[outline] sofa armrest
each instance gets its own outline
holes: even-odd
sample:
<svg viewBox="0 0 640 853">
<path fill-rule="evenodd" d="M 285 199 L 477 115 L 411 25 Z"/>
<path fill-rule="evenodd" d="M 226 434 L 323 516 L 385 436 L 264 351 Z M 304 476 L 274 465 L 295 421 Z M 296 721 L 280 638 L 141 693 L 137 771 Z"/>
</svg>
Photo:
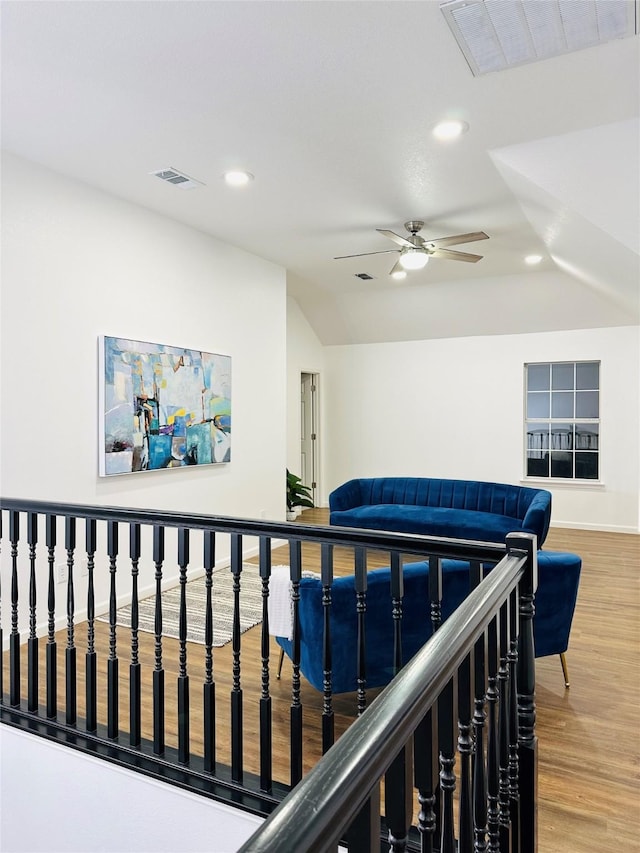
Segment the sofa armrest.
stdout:
<svg viewBox="0 0 640 853">
<path fill-rule="evenodd" d="M 535 534 L 537 538 L 537 547 L 541 548 L 546 538 L 550 526 L 551 510 L 551 500 L 552 496 L 550 492 L 546 490 L 538 490 L 527 510 L 522 521 L 522 528 L 525 532 L 529 532 Z"/>
<path fill-rule="evenodd" d="M 331 492 L 329 496 L 329 507 L 330 511 L 335 511 L 348 510 L 361 505 L 362 501 L 361 494 L 360 483 L 358 479 L 353 479 L 346 482 Z"/>
</svg>

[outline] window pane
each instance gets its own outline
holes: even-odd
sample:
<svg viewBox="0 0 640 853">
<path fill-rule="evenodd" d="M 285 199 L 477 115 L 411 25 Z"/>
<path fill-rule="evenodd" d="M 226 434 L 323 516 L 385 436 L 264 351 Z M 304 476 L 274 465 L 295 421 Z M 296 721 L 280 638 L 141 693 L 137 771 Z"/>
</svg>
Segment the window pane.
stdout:
<svg viewBox="0 0 640 853">
<path fill-rule="evenodd" d="M 551 452 L 551 477 L 566 478 L 573 478 L 573 454 L 570 452 Z"/>
<path fill-rule="evenodd" d="M 536 392 L 527 394 L 527 418 L 548 418 L 550 415 L 550 396 L 548 392 Z"/>
<path fill-rule="evenodd" d="M 598 479 L 598 453 L 594 452 L 576 452 L 576 477 L 583 479 Z"/>
<path fill-rule="evenodd" d="M 580 391 L 576 393 L 576 417 L 587 418 L 599 418 L 599 391 Z"/>
<path fill-rule="evenodd" d="M 552 364 L 552 389 L 557 390 L 574 390 L 574 366 L 573 362 L 568 364 Z"/>
<path fill-rule="evenodd" d="M 551 448 L 555 450 L 573 450 L 573 424 L 559 424 L 555 423 L 551 425 Z"/>
<path fill-rule="evenodd" d="M 575 426 L 575 446 L 577 450 L 599 450 L 599 424 L 583 424 L 577 423 Z"/>
<path fill-rule="evenodd" d="M 528 452 L 527 457 L 527 476 L 536 477 L 549 477 L 549 456 L 547 452 L 540 457 L 539 455 L 531 456 Z"/>
<path fill-rule="evenodd" d="M 585 362 L 576 364 L 576 388 L 581 389 L 594 390 L 599 388 L 599 362 Z"/>
<path fill-rule="evenodd" d="M 557 392 L 553 391 L 552 396 L 551 418 L 574 418 L 574 392 Z"/>
<path fill-rule="evenodd" d="M 537 391 L 548 390 L 550 387 L 550 364 L 532 364 L 527 366 L 527 389 L 530 391 Z"/>
<path fill-rule="evenodd" d="M 600 361 L 525 364 L 526 398 L 525 435 L 526 477 L 599 480 L 599 391 Z"/>
<path fill-rule="evenodd" d="M 526 442 L 527 449 L 533 457 L 540 456 L 549 449 L 549 423 L 528 423 L 526 429 Z"/>
</svg>

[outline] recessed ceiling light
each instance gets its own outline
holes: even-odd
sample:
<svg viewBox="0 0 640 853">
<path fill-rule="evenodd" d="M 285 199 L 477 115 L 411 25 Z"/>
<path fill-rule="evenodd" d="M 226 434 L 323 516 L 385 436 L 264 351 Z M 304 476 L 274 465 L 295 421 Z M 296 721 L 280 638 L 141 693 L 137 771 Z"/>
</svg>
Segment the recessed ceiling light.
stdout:
<svg viewBox="0 0 640 853">
<path fill-rule="evenodd" d="M 239 187 L 245 186 L 253 180 L 254 176 L 249 172 L 241 170 L 231 170 L 224 173 L 224 181 L 230 186 Z"/>
<path fill-rule="evenodd" d="M 444 120 L 436 125 L 432 131 L 435 138 L 441 141 L 450 141 L 458 138 L 469 129 L 469 125 L 465 122 L 461 120 Z"/>
<path fill-rule="evenodd" d="M 540 263 L 543 259 L 542 255 L 536 254 L 531 254 L 524 258 L 526 264 L 531 265 L 536 265 Z"/>
</svg>

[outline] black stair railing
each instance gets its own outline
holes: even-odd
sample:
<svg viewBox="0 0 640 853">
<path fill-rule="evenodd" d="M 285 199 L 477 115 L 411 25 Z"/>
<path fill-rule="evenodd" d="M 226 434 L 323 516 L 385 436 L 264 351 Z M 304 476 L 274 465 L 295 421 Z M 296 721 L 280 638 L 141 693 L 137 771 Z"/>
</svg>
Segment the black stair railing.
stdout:
<svg viewBox="0 0 640 853">
<path fill-rule="evenodd" d="M 534 547 L 524 539 L 507 546 L 376 532 L 159 511 L 0 499 L 0 557 L 5 578 L 9 578 L 9 609 L 0 607 L 0 641 L 9 634 L 0 669 L 0 720 L 266 816 L 294 787 L 305 784 L 303 756 L 311 725 L 320 737 L 322 754 L 336 753 L 331 631 L 335 548 L 347 549 L 352 554 L 354 581 L 353 619 L 358 628 L 353 657 L 357 688 L 353 696 L 352 718 L 364 718 L 382 699 L 366 687 L 367 554 L 382 554 L 391 572 L 389 611 L 392 623 L 393 669 L 403 681 L 417 657 L 403 668 L 403 564 L 410 559 L 429 561 L 429 594 L 424 603 L 425 620 L 431 620 L 439 656 L 434 685 L 420 673 L 420 711 L 402 737 L 385 738 L 375 746 L 389 759 L 377 778 L 386 778 L 384 800 L 375 785 L 339 831 L 351 850 L 372 849 L 379 843 L 382 810 L 386 849 L 533 850 L 530 839 L 535 839 L 535 720 L 532 621 L 534 584 L 522 565 L 535 566 Z M 312 546 L 318 547 L 311 566 L 321 574 L 323 616 L 321 701 L 310 708 L 300 667 L 299 583 Z M 290 696 L 284 709 L 281 687 L 274 694 L 269 612 L 272 550 L 287 545 L 293 619 Z M 245 550 L 257 556 L 262 602 L 259 673 L 252 684 L 244 663 L 239 609 L 243 599 Z M 466 610 L 442 622 L 442 558 L 470 561 L 470 586 L 487 623 L 468 629 Z M 219 669 L 219 651 L 213 645 L 213 576 L 221 561 L 232 574 L 232 633 L 226 673 Z M 187 584 L 195 576 L 203 576 L 205 588 L 202 684 L 194 678 L 194 647 L 188 640 Z M 178 668 L 175 681 L 168 679 L 162 590 L 171 579 L 179 590 Z M 140 584 L 154 590 L 153 638 L 144 657 L 139 619 Z M 289 778 L 274 777 L 274 725 L 281 743 L 284 716 L 289 746 Z M 131 608 L 131 628 L 123 631 L 116 615 L 125 597 Z M 229 743 L 216 740 L 216 721 L 228 718 Z M 442 654 L 444 629 L 460 639 Z M 98 613 L 107 614 L 100 630 L 107 640 L 97 644 Z M 122 713 L 120 697 L 129 693 L 129 714 Z M 499 564 L 482 582 L 482 566 Z M 247 754 L 260 758 L 247 770 Z M 346 742 L 343 734 L 336 745 L 341 754 Z M 428 677 L 436 663 L 429 656 Z M 451 825 L 456 809 L 460 826 Z"/>
<path fill-rule="evenodd" d="M 336 850 L 340 842 L 357 853 L 437 849 L 445 853 L 487 851 L 533 853 L 537 850 L 536 805 L 530 786 L 535 784 L 536 752 L 533 685 L 532 602 L 537 580 L 535 537 L 511 534 L 508 538 L 508 554 L 462 604 L 251 837 L 238 853 L 267 853 L 291 850 L 319 853 Z M 489 682 L 493 681 L 493 709 L 487 724 L 491 735 L 485 756 L 481 738 L 471 738 L 471 693 L 484 693 L 484 686 L 472 685 L 471 662 L 485 636 L 489 641 L 479 655 L 488 662 Z M 431 763 L 434 745 L 438 748 L 440 800 L 438 838 L 432 800 L 420 786 L 433 787 L 433 781 L 416 778 L 419 804 L 429 808 L 430 820 L 421 810 L 414 843 L 411 838 L 413 806 L 405 783 L 411 778 L 412 742 L 415 767 Z M 507 697 L 514 675 L 507 666 L 516 648 L 522 681 L 518 694 L 517 728 L 513 733 L 509 726 L 510 704 Z M 381 834 L 379 824 L 366 818 L 378 810 L 380 779 L 385 781 L 385 834 Z M 456 741 L 460 768 L 457 827 L 454 818 Z M 484 784 L 478 765 L 486 765 L 487 793 L 477 794 Z M 513 802 L 522 818 L 523 832 L 513 821 Z M 439 730 L 435 736 L 430 725 L 435 712 Z M 510 757 L 516 761 L 517 773 L 511 776 Z M 476 756 L 475 774 L 471 771 L 473 751 Z M 488 809 L 478 807 L 485 798 L 489 801 Z M 520 618 L 520 634 L 512 633 Z M 509 753 L 512 737 L 517 749 Z M 505 690 L 498 688 L 498 679 L 504 682 Z"/>
</svg>

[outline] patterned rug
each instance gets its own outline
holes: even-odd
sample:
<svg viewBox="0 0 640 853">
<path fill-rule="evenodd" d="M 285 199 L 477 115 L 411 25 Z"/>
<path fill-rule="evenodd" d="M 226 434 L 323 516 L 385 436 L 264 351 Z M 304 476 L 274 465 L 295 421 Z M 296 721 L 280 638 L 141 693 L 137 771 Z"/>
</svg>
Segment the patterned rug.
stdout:
<svg viewBox="0 0 640 853">
<path fill-rule="evenodd" d="M 220 647 L 232 641 L 233 619 L 233 576 L 229 568 L 216 570 L 213 574 L 212 603 L 213 615 L 213 647 Z M 257 566 L 244 563 L 240 579 L 241 584 L 240 599 L 240 627 L 242 633 L 262 621 L 262 586 Z M 205 576 L 186 583 L 187 629 L 187 641 L 204 644 L 206 592 Z M 161 597 L 163 626 L 163 636 L 179 639 L 180 586 L 178 585 L 163 592 Z M 139 630 L 155 634 L 155 594 L 139 601 Z M 116 625 L 131 628 L 131 607 L 127 604 L 116 611 Z M 96 617 L 98 621 L 109 622 L 108 612 Z"/>
</svg>

